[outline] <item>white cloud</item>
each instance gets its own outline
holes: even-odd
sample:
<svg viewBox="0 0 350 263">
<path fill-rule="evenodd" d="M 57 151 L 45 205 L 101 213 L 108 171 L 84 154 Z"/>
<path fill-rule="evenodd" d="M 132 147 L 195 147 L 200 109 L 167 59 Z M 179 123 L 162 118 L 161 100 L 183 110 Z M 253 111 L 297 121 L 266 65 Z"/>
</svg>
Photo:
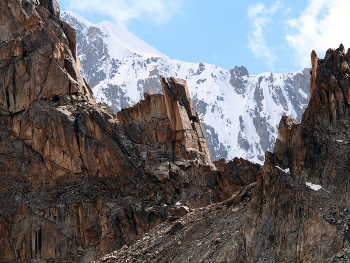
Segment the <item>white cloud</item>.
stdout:
<svg viewBox="0 0 350 263">
<path fill-rule="evenodd" d="M 282 4 L 278 1 L 269 8 L 267 8 L 263 3 L 259 3 L 249 6 L 248 11 L 248 16 L 252 23 L 252 32 L 249 33 L 248 38 L 249 43 L 247 47 L 253 51 L 254 57 L 263 59 L 267 62 L 265 62 L 270 69 L 273 70 L 273 66 L 275 59 L 276 61 L 276 56 L 272 50 L 268 46 L 265 39 L 264 30 L 269 23 L 271 22 L 271 18 L 276 11 L 281 8 Z"/>
<path fill-rule="evenodd" d="M 262 3 L 259 3 L 249 6 L 248 10 L 248 14 L 249 18 L 253 18 L 260 14 L 264 11 L 265 7 Z"/>
<path fill-rule="evenodd" d="M 132 19 L 147 20 L 159 24 L 168 22 L 171 16 L 180 10 L 183 0 L 102 0 L 98 1 L 94 0 L 69 0 L 69 10 L 78 10 L 84 12 L 98 13 L 109 16 L 119 25 L 125 27 Z"/>
<path fill-rule="evenodd" d="M 298 19 L 292 19 L 287 21 L 289 28 L 292 32 L 286 35 L 286 39 L 290 45 L 295 51 L 297 62 L 301 67 L 310 67 L 310 54 L 311 50 L 316 50 L 319 55 L 323 56 L 323 53 L 329 48 L 337 48 L 341 42 L 346 46 L 350 47 L 350 35 L 348 32 L 348 26 L 350 23 L 350 17 L 349 13 L 350 7 L 350 0 L 310 0 L 306 8 Z"/>
</svg>

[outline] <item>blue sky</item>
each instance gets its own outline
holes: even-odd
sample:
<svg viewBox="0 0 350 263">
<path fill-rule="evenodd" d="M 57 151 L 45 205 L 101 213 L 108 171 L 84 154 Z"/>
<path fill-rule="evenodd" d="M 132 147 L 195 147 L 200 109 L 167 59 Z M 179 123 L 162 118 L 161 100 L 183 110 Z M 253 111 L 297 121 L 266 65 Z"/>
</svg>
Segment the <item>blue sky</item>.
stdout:
<svg viewBox="0 0 350 263">
<path fill-rule="evenodd" d="M 298 71 L 310 66 L 309 58 L 311 50 L 315 49 L 321 58 L 329 47 L 336 48 L 341 43 L 350 48 L 350 35 L 347 28 L 350 23 L 350 0 L 310 0 L 276 1 L 270 0 L 262 1 L 244 0 L 113 0 L 59 0 L 62 10 L 75 11 L 91 22 L 96 23 L 107 20 L 123 26 L 140 38 L 163 53 L 175 59 L 195 63 L 202 62 L 216 65 L 225 69 L 230 69 L 236 66 L 245 66 L 251 74 L 257 74 L 265 72 L 273 72 L 277 73 Z"/>
</svg>

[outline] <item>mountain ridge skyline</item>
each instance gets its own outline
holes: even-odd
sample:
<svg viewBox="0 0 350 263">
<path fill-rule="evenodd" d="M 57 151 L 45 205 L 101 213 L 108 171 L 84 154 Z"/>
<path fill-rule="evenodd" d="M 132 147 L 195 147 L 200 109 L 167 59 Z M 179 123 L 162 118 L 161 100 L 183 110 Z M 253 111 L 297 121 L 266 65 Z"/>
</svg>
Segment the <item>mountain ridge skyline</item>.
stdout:
<svg viewBox="0 0 350 263">
<path fill-rule="evenodd" d="M 160 51 L 172 58 L 193 63 L 203 63 L 214 64 L 221 68 L 228 70 L 237 65 L 243 65 L 248 68 L 250 73 L 255 75 L 265 72 L 283 73 L 301 71 L 305 68 L 310 68 L 310 50 L 315 49 L 318 54 L 323 55 L 327 49 L 338 45 L 342 43 L 346 46 L 350 46 L 350 37 L 343 33 L 350 22 L 345 10 L 350 8 L 350 3 L 346 0 L 303 1 L 297 0 L 292 2 L 272 0 L 257 1 L 249 0 L 242 2 L 224 0 L 219 2 L 205 1 L 175 1 L 153 0 L 151 3 L 143 0 L 135 1 L 127 1 L 123 0 L 94 2 L 89 0 L 85 1 L 60 0 L 61 10 L 70 10 L 78 13 L 92 22 L 96 23 L 106 20 L 119 24 L 123 24 L 129 31 Z"/>
<path fill-rule="evenodd" d="M 260 163 L 264 160 L 264 151 L 272 150 L 277 133 L 277 128 L 282 115 L 289 115 L 299 120 L 303 111 L 307 104 L 309 93 L 309 68 L 301 72 L 279 74 L 269 73 L 264 73 L 257 75 L 251 75 L 245 67 L 235 67 L 230 70 L 225 70 L 213 65 L 202 63 L 190 63 L 172 59 L 167 56 L 152 55 L 129 51 L 123 53 L 119 50 L 120 42 L 113 42 L 112 31 L 97 25 L 86 24 L 84 19 L 79 19 L 80 15 L 71 16 L 67 13 L 62 12 L 62 19 L 73 26 L 77 32 L 77 43 L 78 53 L 83 70 L 83 76 L 92 88 L 96 97 L 97 101 L 106 103 L 116 112 L 123 108 L 133 105 L 143 98 L 143 92 L 161 93 L 161 86 L 159 80 L 159 75 L 186 79 L 194 104 L 194 108 L 198 112 L 213 160 L 241 157 Z M 124 44 L 120 49 L 125 49 Z"/>
</svg>

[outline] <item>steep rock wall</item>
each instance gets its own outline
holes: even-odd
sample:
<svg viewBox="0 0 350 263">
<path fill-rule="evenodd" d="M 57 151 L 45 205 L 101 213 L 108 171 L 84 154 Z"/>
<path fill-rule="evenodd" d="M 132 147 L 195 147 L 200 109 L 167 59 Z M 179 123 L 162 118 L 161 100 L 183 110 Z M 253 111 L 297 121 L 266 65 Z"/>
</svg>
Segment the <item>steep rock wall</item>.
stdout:
<svg viewBox="0 0 350 263">
<path fill-rule="evenodd" d="M 125 127 L 127 132 L 135 140 L 144 143 L 172 142 L 174 149 L 174 153 L 188 160 L 192 160 L 196 159 L 202 163 L 208 165 L 212 165 L 209 158 L 210 154 L 207 147 L 198 115 L 193 108 L 193 103 L 190 97 L 186 81 L 175 78 L 168 78 L 167 80 L 161 76 L 161 82 L 163 86 L 163 95 L 159 94 L 153 94 L 145 93 L 145 99 L 136 105 L 122 110 L 118 114 L 118 118 Z M 145 137 L 148 135 L 152 137 L 149 138 Z"/>
</svg>

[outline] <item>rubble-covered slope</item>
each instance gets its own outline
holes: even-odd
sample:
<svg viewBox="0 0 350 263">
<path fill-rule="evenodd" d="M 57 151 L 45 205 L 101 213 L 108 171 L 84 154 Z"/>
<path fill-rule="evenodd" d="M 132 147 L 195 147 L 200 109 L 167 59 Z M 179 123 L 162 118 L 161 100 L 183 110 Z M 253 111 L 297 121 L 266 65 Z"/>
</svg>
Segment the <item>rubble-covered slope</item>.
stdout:
<svg viewBox="0 0 350 263">
<path fill-rule="evenodd" d="M 133 105 L 143 98 L 143 92 L 161 93 L 161 86 L 159 79 L 159 75 L 178 77 L 187 81 L 194 104 L 194 108 L 199 114 L 203 129 L 211 155 L 212 160 L 223 158 L 230 160 L 235 157 L 242 157 L 262 164 L 265 151 L 273 149 L 277 134 L 278 123 L 282 115 L 287 115 L 300 120 L 309 99 L 310 74 L 308 68 L 301 72 L 279 74 L 269 73 L 264 73 L 257 75 L 250 75 L 247 69 L 242 66 L 227 70 L 203 63 L 187 63 L 170 58 L 151 47 L 124 29 L 105 21 L 97 25 L 92 24 L 73 12 L 63 12 L 60 17 L 76 29 L 78 53 L 80 58 L 84 77 L 92 88 L 97 100 L 108 104 L 116 112 L 125 107 Z"/>
<path fill-rule="evenodd" d="M 129 262 L 133 260 L 144 262 L 347 262 L 349 257 L 349 237 L 350 209 L 349 196 L 350 146 L 349 142 L 350 126 L 348 113 L 350 103 L 348 96 L 350 89 L 349 81 L 350 71 L 349 49 L 346 54 L 342 45 L 337 49 L 329 49 L 324 59 L 318 59 L 316 53 L 312 52 L 312 68 L 311 99 L 300 124 L 294 119 L 284 116 L 280 122 L 277 141 L 273 153 L 267 152 L 261 176 L 256 184 L 244 187 L 225 202 L 195 210 L 174 222 L 167 222 L 154 229 L 133 245 L 114 252 L 101 259 L 97 262 Z"/>
</svg>

